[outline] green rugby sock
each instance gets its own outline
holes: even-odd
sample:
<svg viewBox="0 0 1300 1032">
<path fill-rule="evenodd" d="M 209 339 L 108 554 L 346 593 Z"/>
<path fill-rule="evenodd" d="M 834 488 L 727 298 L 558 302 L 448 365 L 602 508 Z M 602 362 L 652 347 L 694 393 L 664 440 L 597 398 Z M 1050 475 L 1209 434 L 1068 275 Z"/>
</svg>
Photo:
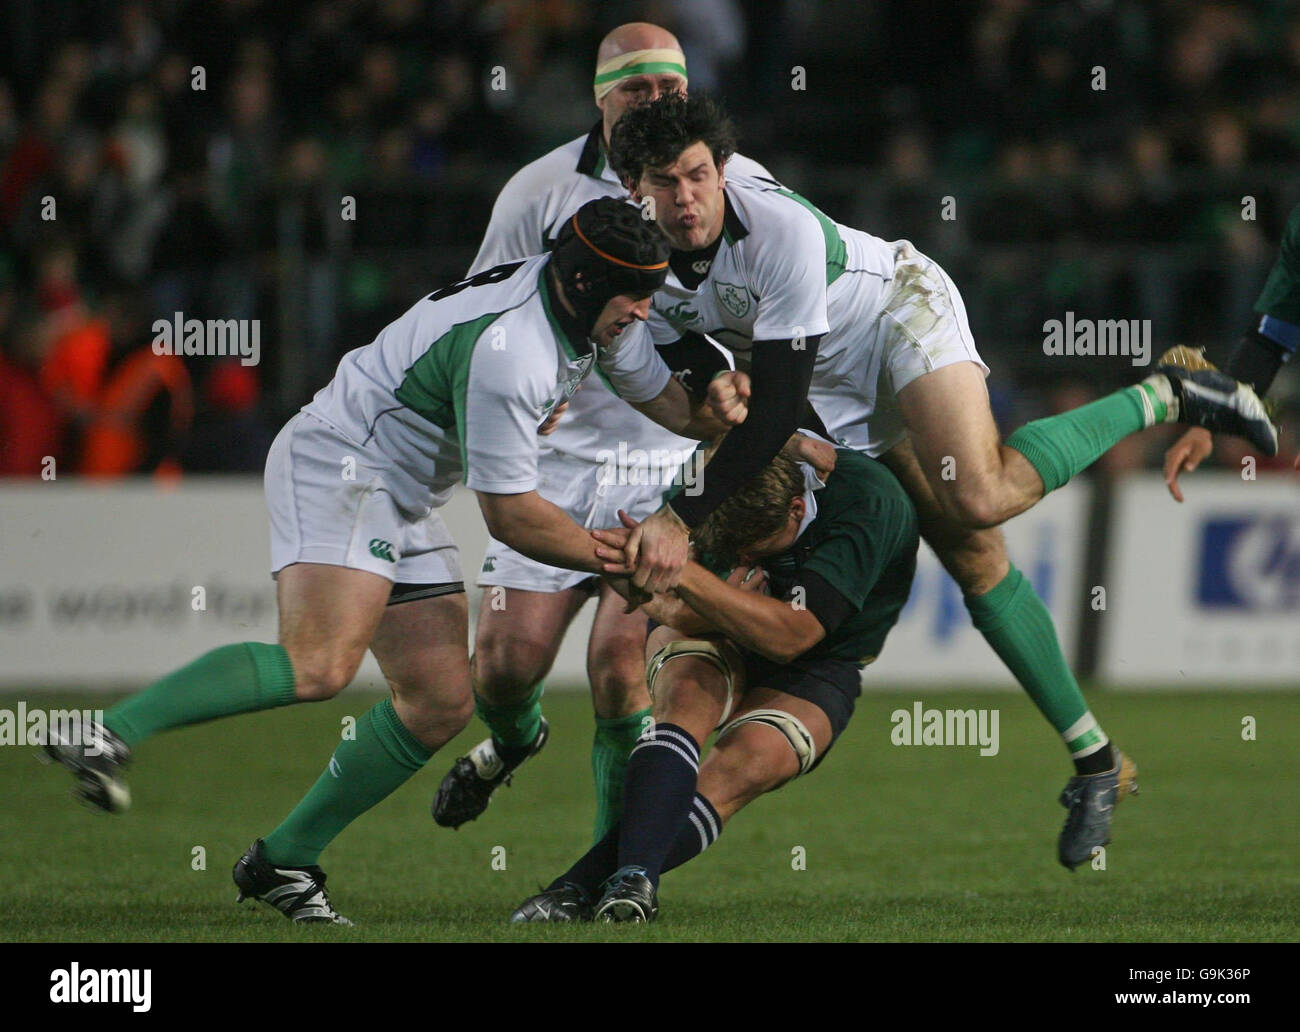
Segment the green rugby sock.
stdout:
<svg viewBox="0 0 1300 1032">
<path fill-rule="evenodd" d="M 295 808 L 275 830 L 265 837 L 265 855 L 271 863 L 283 866 L 303 867 L 315 864 L 324 848 L 352 821 L 395 791 L 423 766 L 433 754 L 403 725 L 389 698 L 373 706 L 357 722 L 355 739 L 344 739 L 336 749 L 325 771 Z"/>
<path fill-rule="evenodd" d="M 223 717 L 278 707 L 294 702 L 294 672 L 288 654 L 281 645 L 252 642 L 221 647 L 208 652 L 186 666 L 166 676 L 107 711 L 103 724 L 133 747 L 157 732 Z"/>
<path fill-rule="evenodd" d="M 613 718 L 596 717 L 596 727 L 592 748 L 591 759 L 597 806 L 593 843 L 601 841 L 620 819 L 624 778 L 628 758 L 636 742 L 646 727 L 652 712 L 650 707 L 626 716 Z"/>
<path fill-rule="evenodd" d="M 544 683 L 539 682 L 527 698 L 515 703 L 497 704 L 488 702 L 476 690 L 474 694 L 476 715 L 487 725 L 498 744 L 510 749 L 530 746 L 538 734 L 542 714 L 540 702 L 544 692 Z"/>
<path fill-rule="evenodd" d="M 1050 613 L 1029 582 L 1015 566 L 1011 565 L 1007 576 L 985 595 L 965 596 L 965 603 L 976 627 L 1011 671 L 1036 705 L 1064 740 L 1076 765 L 1097 753 L 1094 764 L 1109 756 L 1108 739 L 1090 713 L 1077 683 L 1062 653 Z"/>
<path fill-rule="evenodd" d="M 1141 383 L 1115 392 L 1103 398 L 1065 413 L 1033 421 L 1019 428 L 1006 439 L 1006 445 L 1020 452 L 1038 472 L 1043 482 L 1045 494 L 1057 489 L 1094 462 L 1121 439 L 1147 427 L 1166 421 L 1173 398 L 1172 389 L 1163 375 L 1154 375 Z"/>
</svg>

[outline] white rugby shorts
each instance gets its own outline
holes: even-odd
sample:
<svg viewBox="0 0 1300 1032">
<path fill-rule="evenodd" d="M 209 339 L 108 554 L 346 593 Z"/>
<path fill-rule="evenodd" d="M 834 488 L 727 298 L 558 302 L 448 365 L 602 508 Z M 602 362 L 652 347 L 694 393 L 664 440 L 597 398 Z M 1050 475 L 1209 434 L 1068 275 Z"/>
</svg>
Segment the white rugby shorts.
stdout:
<svg viewBox="0 0 1300 1032">
<path fill-rule="evenodd" d="M 883 454 L 906 437 L 906 428 L 897 403 L 897 393 L 917 378 L 942 367 L 965 361 L 975 362 L 987 376 L 989 369 L 977 352 L 964 304 L 956 286 L 939 265 L 914 249 L 909 241 L 898 241 L 895 252 L 895 273 L 881 316 L 874 329 L 881 357 L 875 393 L 875 408 L 868 421 L 872 457 Z"/>
<path fill-rule="evenodd" d="M 272 576 L 293 563 L 316 563 L 365 570 L 401 584 L 443 584 L 462 581 L 458 549 L 436 508 L 421 516 L 401 512 L 386 487 L 383 462 L 318 417 L 300 411 L 278 433 L 268 453 L 265 471 L 265 488 L 270 516 Z"/>
</svg>

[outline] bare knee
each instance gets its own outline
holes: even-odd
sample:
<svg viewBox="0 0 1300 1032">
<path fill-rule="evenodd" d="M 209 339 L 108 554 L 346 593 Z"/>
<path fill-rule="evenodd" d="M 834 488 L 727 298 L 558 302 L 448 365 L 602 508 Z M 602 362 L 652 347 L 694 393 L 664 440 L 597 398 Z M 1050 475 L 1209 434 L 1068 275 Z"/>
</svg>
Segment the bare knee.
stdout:
<svg viewBox="0 0 1300 1032">
<path fill-rule="evenodd" d="M 942 482 L 939 488 L 939 500 L 948 519 L 961 527 L 973 530 L 993 528 L 1001 524 L 1010 515 L 996 487 L 996 482 L 986 478 L 969 477 L 963 480 L 959 474 L 956 480 Z"/>
<path fill-rule="evenodd" d="M 478 636 L 472 664 L 474 688 L 478 693 L 495 702 L 510 702 L 525 698 L 549 671 L 554 660 L 555 646 L 550 643 L 540 643 L 505 632 L 492 631 Z"/>
<path fill-rule="evenodd" d="M 779 786 L 786 778 L 773 776 L 769 771 L 761 770 L 751 757 L 748 762 L 741 763 L 733 759 L 721 760 L 705 779 L 705 771 L 701 771 L 699 789 L 724 817 L 735 813 L 763 794 Z"/>
<path fill-rule="evenodd" d="M 453 737 L 468 727 L 474 715 L 475 709 L 472 693 L 467 692 L 463 697 L 450 707 L 442 711 L 445 715 L 442 722 L 442 726 L 449 731 L 448 738 Z"/>
<path fill-rule="evenodd" d="M 458 734 L 468 726 L 474 714 L 475 707 L 472 693 L 466 681 L 463 690 L 451 694 L 441 693 L 425 707 L 431 724 L 437 730 L 444 733 L 448 739 Z"/>
<path fill-rule="evenodd" d="M 473 696 L 467 682 L 463 690 L 454 694 L 414 693 L 391 684 L 394 694 L 394 703 L 408 728 L 427 748 L 436 749 L 462 732 L 469 724 L 474 714 Z"/>
<path fill-rule="evenodd" d="M 668 662 L 655 680 L 653 695 L 653 714 L 656 721 L 676 724 L 685 729 L 701 747 L 723 716 L 727 689 L 725 681 L 717 667 L 707 661 L 687 656 L 677 656 Z"/>
<path fill-rule="evenodd" d="M 724 821 L 758 797 L 779 787 L 798 773 L 798 761 L 792 749 L 779 732 L 757 725 L 746 725 L 737 728 L 720 740 L 701 767 L 697 790 L 707 798 Z"/>
<path fill-rule="evenodd" d="M 324 701 L 336 696 L 351 683 L 360 665 L 362 654 L 316 650 L 304 653 L 297 652 L 291 644 L 285 644 L 295 673 L 295 696 L 300 701 Z"/>
<path fill-rule="evenodd" d="M 691 703 L 700 700 L 715 700 L 720 708 L 725 702 L 725 680 L 717 666 L 708 660 L 688 655 L 676 655 L 663 665 L 654 679 L 653 703 L 656 719 L 666 719 L 671 712 L 690 707 Z"/>
<path fill-rule="evenodd" d="M 651 704 L 645 682 L 644 653 L 644 638 L 636 635 L 616 635 L 594 641 L 588 663 L 588 674 L 592 690 L 594 708 L 598 716 L 609 718 L 626 716 L 644 709 Z"/>
</svg>

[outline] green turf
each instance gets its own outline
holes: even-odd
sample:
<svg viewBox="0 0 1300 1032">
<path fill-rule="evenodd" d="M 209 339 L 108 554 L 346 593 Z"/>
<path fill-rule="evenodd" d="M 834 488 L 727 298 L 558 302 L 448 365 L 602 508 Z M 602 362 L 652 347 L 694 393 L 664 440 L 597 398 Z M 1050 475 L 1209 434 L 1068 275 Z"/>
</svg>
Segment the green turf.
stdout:
<svg viewBox="0 0 1300 1032">
<path fill-rule="evenodd" d="M 136 808 L 120 819 L 94 816 L 70 800 L 67 772 L 36 765 L 33 748 L 0 747 L 0 939 L 97 941 L 582 940 L 952 940 L 1213 941 L 1294 940 L 1300 925 L 1299 784 L 1294 770 L 1297 694 L 1096 694 L 1092 704 L 1108 730 L 1139 762 L 1141 795 L 1120 805 L 1105 870 L 1064 871 L 1055 861 L 1055 840 L 1064 812 L 1054 800 L 1070 771 L 1061 745 L 1024 698 L 1010 693 L 867 696 L 835 751 L 815 774 L 753 804 L 703 857 L 664 878 L 659 922 L 652 926 L 510 927 L 504 921 L 514 905 L 564 868 L 588 844 L 593 807 L 589 772 L 590 712 L 581 695 L 557 693 L 546 701 L 553 740 L 478 821 L 455 833 L 435 826 L 427 813 L 431 795 L 450 762 L 483 734 L 476 723 L 402 790 L 345 832 L 323 857 L 334 903 L 357 922 L 355 929 L 296 927 L 257 904 L 235 907 L 229 867 L 253 838 L 270 830 L 321 771 L 345 715 L 361 715 L 374 697 L 350 692 L 334 703 L 255 715 L 163 735 L 139 749 L 131 779 Z M 893 746 L 889 713 L 915 699 L 940 708 L 991 707 L 1000 710 L 1000 754 L 982 759 L 973 748 Z M 103 698 L 25 696 L 30 706 L 103 704 Z M 1256 717 L 1258 741 L 1241 740 L 1244 715 Z M 206 870 L 191 869 L 195 846 L 206 848 Z M 806 850 L 806 870 L 792 869 L 793 848 Z M 496 846 L 505 848 L 506 871 L 491 866 Z M 18 696 L 0 696 L 0 707 L 16 708 Z"/>
</svg>

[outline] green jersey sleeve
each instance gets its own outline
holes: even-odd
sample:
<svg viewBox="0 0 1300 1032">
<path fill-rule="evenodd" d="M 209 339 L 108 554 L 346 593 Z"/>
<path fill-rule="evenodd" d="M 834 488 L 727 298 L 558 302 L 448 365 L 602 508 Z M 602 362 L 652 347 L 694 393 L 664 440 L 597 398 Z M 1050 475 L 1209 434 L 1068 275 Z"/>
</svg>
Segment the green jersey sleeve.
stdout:
<svg viewBox="0 0 1300 1032">
<path fill-rule="evenodd" d="M 1291 212 L 1283 234 L 1279 255 L 1272 268 L 1255 306 L 1257 312 L 1294 325 L 1300 325 L 1300 205 Z"/>
</svg>

